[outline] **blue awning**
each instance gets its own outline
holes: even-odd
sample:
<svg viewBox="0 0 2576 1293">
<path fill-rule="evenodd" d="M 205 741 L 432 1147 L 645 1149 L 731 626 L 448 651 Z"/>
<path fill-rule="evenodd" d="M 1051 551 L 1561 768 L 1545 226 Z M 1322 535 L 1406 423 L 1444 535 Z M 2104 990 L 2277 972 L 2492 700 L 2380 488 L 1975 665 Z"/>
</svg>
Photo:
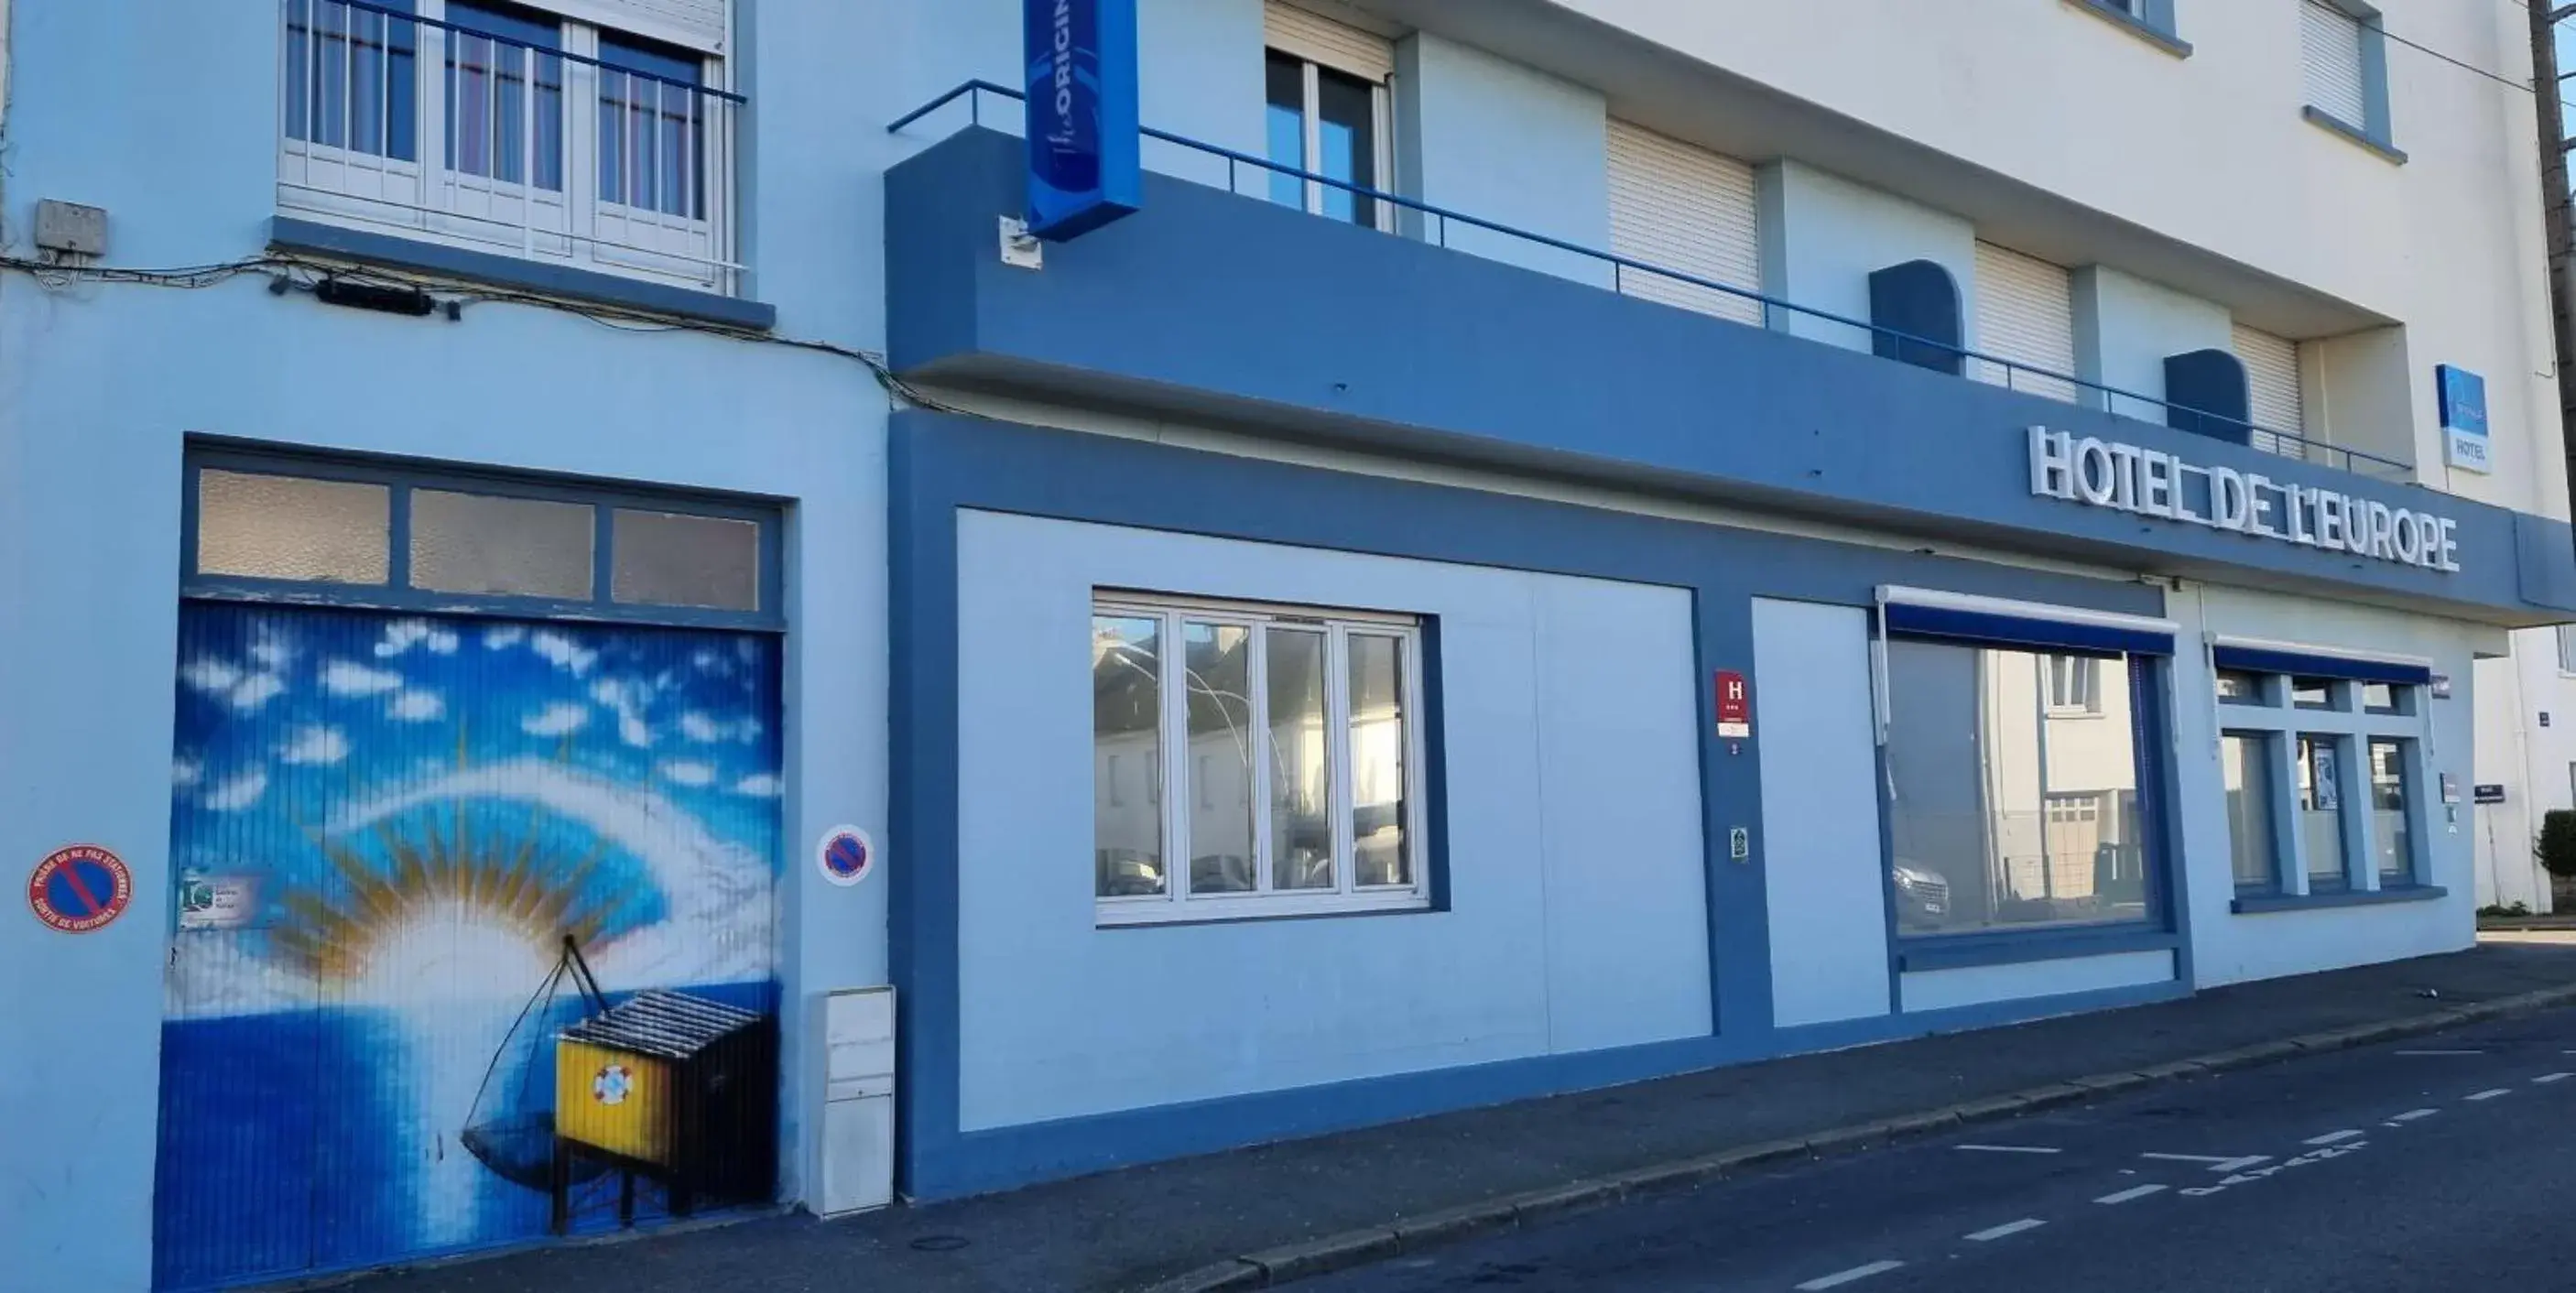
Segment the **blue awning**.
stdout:
<svg viewBox="0 0 2576 1293">
<path fill-rule="evenodd" d="M 2175 653 L 2174 633 L 2142 624 L 2116 624 L 2048 618 L 2044 616 L 1890 601 L 1884 607 L 1886 630 L 1891 634 L 1942 639 L 1956 642 L 2102 655 L 2135 654 L 2170 656 Z"/>
<path fill-rule="evenodd" d="M 2432 680 L 2432 670 L 2420 661 L 2379 660 L 2302 652 L 2292 648 L 2257 647 L 2220 644 L 2213 648 L 2213 664 L 2219 669 L 2268 674 L 2282 674 L 2407 685 L 2428 685 Z"/>
</svg>

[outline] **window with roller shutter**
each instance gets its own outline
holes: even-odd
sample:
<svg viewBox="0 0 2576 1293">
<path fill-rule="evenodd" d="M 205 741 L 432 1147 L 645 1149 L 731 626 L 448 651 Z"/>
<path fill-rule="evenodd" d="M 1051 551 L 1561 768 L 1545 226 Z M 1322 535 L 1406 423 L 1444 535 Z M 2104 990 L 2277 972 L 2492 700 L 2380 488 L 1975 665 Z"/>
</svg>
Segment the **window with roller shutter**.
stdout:
<svg viewBox="0 0 2576 1293">
<path fill-rule="evenodd" d="M 1760 288 L 1760 231 L 1753 169 L 1748 164 L 1615 118 L 1608 122 L 1607 139 L 1612 252 L 1622 257 L 1750 292 Z M 1620 273 L 1620 289 L 1627 294 L 1748 324 L 1761 325 L 1764 312 L 1761 302 L 1672 277 L 1627 268 Z"/>
<path fill-rule="evenodd" d="M 2302 44 L 2307 99 L 2312 107 L 2355 129 L 2367 131 L 2370 126 L 2365 74 L 2364 23 L 2358 16 L 2321 0 L 2301 0 Z"/>
<path fill-rule="evenodd" d="M 2246 370 L 2250 415 L 2256 429 L 2252 437 L 2254 447 L 2292 457 L 2302 457 L 2306 447 L 2297 440 L 2284 440 L 2279 433 L 2305 438 L 2308 434 L 2303 401 L 2299 350 L 2296 342 L 2240 323 L 2233 328 L 2233 350 Z"/>
<path fill-rule="evenodd" d="M 1975 350 L 1998 359 L 1971 359 L 1968 373 L 1982 381 L 2070 402 L 2077 398 L 2078 387 L 2059 377 L 2041 375 L 2073 373 L 2075 360 L 2071 273 L 2064 267 L 1982 240 L 1976 246 Z"/>
</svg>

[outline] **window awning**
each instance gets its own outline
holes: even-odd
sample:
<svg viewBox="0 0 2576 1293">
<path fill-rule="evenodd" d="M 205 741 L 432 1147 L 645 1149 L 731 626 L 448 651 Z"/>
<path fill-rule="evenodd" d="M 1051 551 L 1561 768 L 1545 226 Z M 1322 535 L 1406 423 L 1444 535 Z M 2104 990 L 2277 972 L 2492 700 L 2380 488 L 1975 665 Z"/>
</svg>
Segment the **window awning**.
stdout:
<svg viewBox="0 0 2576 1293">
<path fill-rule="evenodd" d="M 2221 639 L 2213 642 L 2213 665 L 2219 669 L 2268 674 L 2281 674 L 2407 685 L 2428 685 L 2433 677 L 2430 662 L 2418 657 L 2394 656 L 2370 656 L 2288 644 Z"/>
<path fill-rule="evenodd" d="M 1911 588 L 1888 586 L 1877 590 L 1886 633 L 1963 642 L 2092 654 L 2138 654 L 2171 656 L 2180 628 L 2171 620 L 2047 604 Z"/>
</svg>

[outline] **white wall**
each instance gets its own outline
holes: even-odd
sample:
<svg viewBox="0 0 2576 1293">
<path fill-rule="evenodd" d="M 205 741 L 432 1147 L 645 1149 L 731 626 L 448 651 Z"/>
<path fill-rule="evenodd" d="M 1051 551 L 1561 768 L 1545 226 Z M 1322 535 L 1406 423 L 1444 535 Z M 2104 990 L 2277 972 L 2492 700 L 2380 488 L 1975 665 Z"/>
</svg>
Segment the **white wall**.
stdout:
<svg viewBox="0 0 2576 1293">
<path fill-rule="evenodd" d="M 1886 883 L 1880 836 L 1880 802 L 1871 696 L 1868 612 L 1860 608 L 1758 599 L 1753 602 L 1755 665 L 1753 682 L 1761 744 L 1763 848 L 1775 1026 L 1786 1027 L 1884 1015 L 1891 1009 Z"/>
<path fill-rule="evenodd" d="M 2437 799 L 2440 776 L 2447 772 L 2461 784 L 2463 800 L 2473 772 L 2472 714 L 2478 710 L 2473 654 L 2504 649 L 2502 632 L 2367 608 L 2212 586 L 2196 586 L 2168 596 L 2168 614 L 2181 625 L 2185 649 L 2176 656 L 2173 718 L 2190 933 L 2196 980 L 2201 987 L 2463 949 L 2474 940 L 2471 807 L 2460 804 L 2455 830 Z M 2425 744 L 2427 829 L 2424 880 L 2450 891 L 2440 900 L 2239 915 L 2230 910 L 2235 891 L 2218 756 L 2218 717 L 2206 654 L 2195 647 L 2206 633 L 2327 648 L 2430 657 L 2434 672 L 2452 678 L 2452 698 L 2426 700 L 2430 722 Z"/>
<path fill-rule="evenodd" d="M 2232 319 L 2225 308 L 2103 265 L 2080 267 L 2073 276 L 2077 377 L 2158 400 L 2165 395 L 2164 360 L 2174 355 L 2210 348 L 2232 351 Z M 2159 424 L 2166 423 L 2166 410 L 2159 405 L 2082 390 L 2077 398 L 2084 403 Z"/>
<path fill-rule="evenodd" d="M 985 513 L 964 513 L 959 530 L 961 1122 L 976 1129 L 1455 1065 L 1703 1035 L 1712 1027 L 1690 597 L 1676 590 L 1289 548 Z M 1451 909 L 1421 914 L 1097 929 L 1091 892 L 1092 730 L 1087 643 L 1092 590 L 1104 585 L 1438 616 Z"/>
<path fill-rule="evenodd" d="M 1609 247 L 1606 115 L 1602 94 L 1435 35 L 1418 34 L 1401 41 L 1397 49 L 1396 160 L 1401 190 L 1427 203 L 1605 252 Z M 1492 232 L 1408 214 L 1404 226 L 1410 234 L 1489 257 L 1602 286 L 1611 284 L 1610 268 L 1599 261 Z"/>
<path fill-rule="evenodd" d="M 1923 258 L 1947 267 L 1960 291 L 1963 337 L 1975 347 L 1975 230 L 1967 220 L 1799 162 L 1783 160 L 1759 167 L 1757 177 L 1763 232 L 1763 291 L 1799 305 L 1862 321 L 1871 319 L 1869 276 L 1877 270 Z M 1800 336 L 1864 351 L 1873 350 L 1874 336 L 1866 330 L 1785 311 L 1775 311 L 1772 325 Z"/>
</svg>

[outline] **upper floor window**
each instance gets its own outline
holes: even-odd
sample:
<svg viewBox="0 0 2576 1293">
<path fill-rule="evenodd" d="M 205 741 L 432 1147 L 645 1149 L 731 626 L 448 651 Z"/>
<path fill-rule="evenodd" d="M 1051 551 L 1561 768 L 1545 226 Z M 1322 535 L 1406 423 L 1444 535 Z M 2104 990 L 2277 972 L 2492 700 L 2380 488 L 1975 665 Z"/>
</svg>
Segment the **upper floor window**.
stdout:
<svg viewBox="0 0 2576 1293">
<path fill-rule="evenodd" d="M 1392 45 L 1381 37 L 1274 0 L 1268 7 L 1266 74 L 1267 129 L 1266 156 L 1276 164 L 1381 192 L 1392 186 L 1388 85 L 1393 63 Z M 1393 214 L 1384 204 L 1335 186 L 1272 173 L 1270 193 L 1274 201 L 1349 222 L 1389 229 Z"/>
<path fill-rule="evenodd" d="M 280 206 L 334 220 L 721 291 L 733 290 L 733 130 L 741 99 L 723 89 L 729 22 L 723 0 L 681 5 L 595 0 L 567 13 L 497 0 L 282 0 Z"/>
<path fill-rule="evenodd" d="M 2127 27 L 2135 34 L 2177 56 L 2187 56 L 2192 49 L 2176 36 L 2175 0 L 2068 0 L 2074 6 L 2112 19 Z"/>
<path fill-rule="evenodd" d="M 2393 155 L 2381 19 L 2377 11 L 2355 0 L 2301 0 L 2301 39 L 2305 89 L 2309 118 Z"/>
</svg>

